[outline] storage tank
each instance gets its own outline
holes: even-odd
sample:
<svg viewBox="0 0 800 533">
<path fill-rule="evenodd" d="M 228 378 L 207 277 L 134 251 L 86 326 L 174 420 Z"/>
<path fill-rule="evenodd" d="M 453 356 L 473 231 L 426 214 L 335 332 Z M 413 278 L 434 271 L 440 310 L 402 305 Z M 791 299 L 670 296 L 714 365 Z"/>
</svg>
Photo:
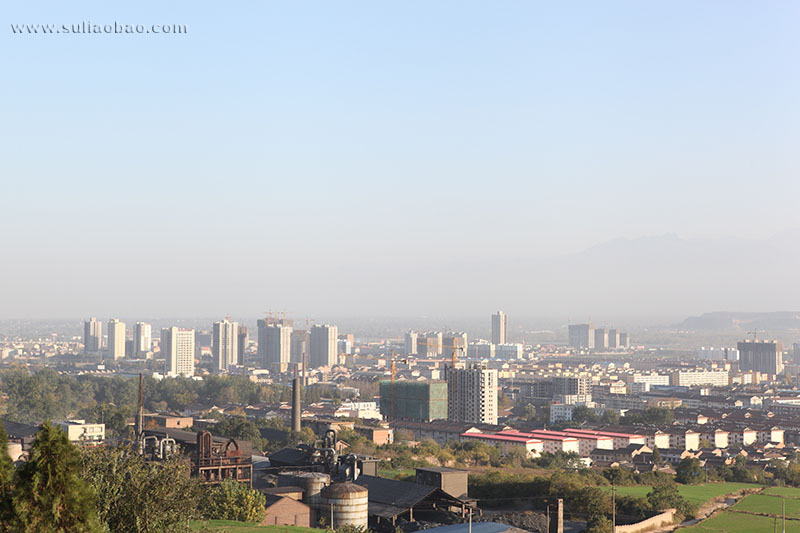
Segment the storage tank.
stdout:
<svg viewBox="0 0 800 533">
<path fill-rule="evenodd" d="M 342 526 L 349 525 L 366 529 L 368 525 L 368 488 L 352 483 L 333 483 L 322 490 L 322 507 L 320 511 L 320 516 L 324 517 L 331 523 L 331 527 L 335 530 Z"/>
<path fill-rule="evenodd" d="M 291 471 L 278 474 L 278 479 L 277 486 L 281 487 L 286 486 L 294 486 L 301 487 L 304 492 L 302 501 L 315 510 L 319 510 L 322 503 L 320 495 L 322 489 L 330 484 L 330 476 L 324 473 L 314 472 Z"/>
</svg>

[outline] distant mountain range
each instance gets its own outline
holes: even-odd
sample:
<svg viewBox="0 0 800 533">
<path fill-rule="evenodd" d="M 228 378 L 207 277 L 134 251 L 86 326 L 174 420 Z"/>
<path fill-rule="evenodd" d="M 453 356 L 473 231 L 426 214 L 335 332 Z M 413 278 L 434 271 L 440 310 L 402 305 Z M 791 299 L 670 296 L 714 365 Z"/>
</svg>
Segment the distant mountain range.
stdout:
<svg viewBox="0 0 800 533">
<path fill-rule="evenodd" d="M 612 240 L 577 253 L 542 259 L 528 259 L 496 266 L 497 278 L 490 288 L 504 299 L 519 304 L 520 298 L 560 316 L 566 312 L 577 320 L 590 317 L 647 315 L 651 316 L 674 317 L 716 309 L 749 309 L 764 311 L 799 308 L 800 301 L 800 230 L 780 233 L 768 239 L 685 239 L 672 234 L 660 236 Z M 793 312 L 782 319 L 793 320 Z"/>
<path fill-rule="evenodd" d="M 736 312 L 712 312 L 697 316 L 688 318 L 675 327 L 679 329 L 695 331 L 721 331 L 740 330 L 746 332 L 764 333 L 777 331 L 800 330 L 800 312 L 774 312 L 758 313 Z"/>
</svg>

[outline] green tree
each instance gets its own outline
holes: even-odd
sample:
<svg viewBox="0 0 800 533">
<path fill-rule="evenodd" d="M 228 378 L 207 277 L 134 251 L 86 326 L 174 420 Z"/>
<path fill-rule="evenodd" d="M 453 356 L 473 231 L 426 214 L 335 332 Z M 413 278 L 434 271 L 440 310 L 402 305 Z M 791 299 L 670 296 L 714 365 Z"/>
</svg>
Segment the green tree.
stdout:
<svg viewBox="0 0 800 533">
<path fill-rule="evenodd" d="M 201 506 L 204 518 L 241 521 L 246 522 L 256 522 L 263 518 L 265 511 L 265 497 L 262 493 L 234 480 L 226 480 L 215 487 L 207 489 L 202 500 Z"/>
<path fill-rule="evenodd" d="M 574 407 L 572 414 L 572 422 L 579 424 L 586 422 L 597 422 L 599 418 L 593 409 L 582 405 Z"/>
<path fill-rule="evenodd" d="M 676 476 L 675 480 L 680 483 L 687 484 L 695 484 L 704 482 L 706 479 L 706 473 L 702 468 L 698 459 L 691 457 L 683 458 L 676 469 Z"/>
<path fill-rule="evenodd" d="M 658 448 L 659 447 L 654 447 L 652 454 L 652 462 L 656 465 L 661 465 L 663 461 L 661 454 Z"/>
<path fill-rule="evenodd" d="M 8 532 L 12 531 L 11 526 L 15 521 L 12 502 L 13 488 L 14 466 L 9 455 L 3 451 L 7 450 L 8 442 L 7 434 L 2 424 L 0 422 L 0 532 Z"/>
<path fill-rule="evenodd" d="M 132 448 L 118 448 L 96 447 L 83 450 L 83 478 L 97 493 L 97 515 L 109 530 L 118 533 L 132 533 L 185 531 L 187 521 L 195 516 L 197 500 L 200 494 L 198 480 L 190 478 L 188 464 L 180 457 L 158 462 L 148 462 Z"/>
<path fill-rule="evenodd" d="M 68 439 L 66 433 L 57 427 L 45 421 L 32 444 L 29 460 L 16 471 L 13 503 L 16 513 L 16 518 L 21 530 L 45 533 L 58 532 L 91 532 L 100 530 L 95 511 L 93 490 L 80 479 L 81 465 L 80 452 Z"/>
<path fill-rule="evenodd" d="M 673 483 L 664 483 L 655 486 L 647 496 L 647 500 L 652 508 L 658 511 L 670 508 L 675 508 L 684 516 L 689 517 L 693 516 L 697 509 L 679 494 L 677 486 Z"/>
</svg>

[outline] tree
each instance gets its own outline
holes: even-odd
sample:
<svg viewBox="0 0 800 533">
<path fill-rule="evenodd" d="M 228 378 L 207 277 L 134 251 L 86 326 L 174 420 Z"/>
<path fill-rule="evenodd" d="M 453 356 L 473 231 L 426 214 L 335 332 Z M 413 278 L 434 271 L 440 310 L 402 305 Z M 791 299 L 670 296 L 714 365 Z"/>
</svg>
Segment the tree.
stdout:
<svg viewBox="0 0 800 533">
<path fill-rule="evenodd" d="M 537 412 L 536 407 L 530 404 L 526 404 L 523 408 L 522 415 L 523 418 L 530 422 L 536 420 Z"/>
<path fill-rule="evenodd" d="M 600 421 L 605 424 L 610 424 L 614 425 L 618 424 L 620 420 L 620 416 L 619 412 L 612 409 L 606 409 L 600 417 Z"/>
<path fill-rule="evenodd" d="M 663 461 L 661 454 L 658 448 L 659 447 L 654 447 L 652 454 L 652 462 L 656 465 L 661 465 Z"/>
<path fill-rule="evenodd" d="M 261 520 L 265 512 L 265 497 L 262 493 L 234 480 L 227 480 L 214 487 L 209 489 L 205 492 L 202 502 L 202 511 L 205 518 L 241 521 L 246 522 L 255 522 Z"/>
<path fill-rule="evenodd" d="M 653 509 L 658 511 L 670 508 L 676 508 L 678 512 L 687 517 L 692 516 L 696 511 L 695 507 L 679 494 L 677 486 L 673 483 L 663 483 L 654 487 L 647 496 L 647 500 Z"/>
<path fill-rule="evenodd" d="M 186 522 L 195 515 L 196 503 L 200 493 L 198 481 L 190 477 L 188 465 L 180 456 L 163 461 L 149 463 L 131 447 L 125 448 L 98 447 L 83 450 L 84 479 L 97 493 L 97 515 L 109 530 L 118 533 L 132 533 L 185 531 Z"/>
<path fill-rule="evenodd" d="M 1 422 L 0 425 L 0 532 L 8 532 L 12 531 L 11 524 L 15 521 L 12 502 L 13 486 L 14 466 L 8 453 L 4 451 L 8 449 L 8 439 L 7 434 Z"/>
<path fill-rule="evenodd" d="M 711 449 L 714 447 L 710 440 L 705 438 L 703 438 L 699 440 L 699 447 L 702 449 Z"/>
<path fill-rule="evenodd" d="M 676 469 L 676 481 L 685 484 L 694 484 L 704 482 L 706 478 L 706 473 L 701 467 L 698 459 L 691 457 L 683 458 Z"/>
<path fill-rule="evenodd" d="M 572 421 L 579 424 L 586 422 L 597 422 L 599 418 L 593 409 L 582 405 L 579 405 L 574 408 L 572 412 Z"/>
<path fill-rule="evenodd" d="M 91 532 L 100 530 L 96 516 L 94 494 L 91 488 L 80 479 L 81 463 L 79 450 L 69 441 L 65 432 L 46 421 L 39 431 L 31 447 L 30 459 L 16 471 L 14 496 L 13 501 L 17 521 L 21 530 L 46 533 L 55 532 Z"/>
</svg>

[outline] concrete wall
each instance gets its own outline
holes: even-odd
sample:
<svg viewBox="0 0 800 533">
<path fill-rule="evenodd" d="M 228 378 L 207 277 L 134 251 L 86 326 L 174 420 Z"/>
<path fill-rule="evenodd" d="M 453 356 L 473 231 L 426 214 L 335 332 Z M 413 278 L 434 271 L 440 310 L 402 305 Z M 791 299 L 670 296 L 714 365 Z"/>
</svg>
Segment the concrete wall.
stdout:
<svg viewBox="0 0 800 533">
<path fill-rule="evenodd" d="M 663 526 L 672 524 L 676 513 L 676 509 L 668 509 L 660 514 L 634 524 L 626 525 L 616 525 L 616 533 L 634 533 L 643 532 Z"/>
</svg>

